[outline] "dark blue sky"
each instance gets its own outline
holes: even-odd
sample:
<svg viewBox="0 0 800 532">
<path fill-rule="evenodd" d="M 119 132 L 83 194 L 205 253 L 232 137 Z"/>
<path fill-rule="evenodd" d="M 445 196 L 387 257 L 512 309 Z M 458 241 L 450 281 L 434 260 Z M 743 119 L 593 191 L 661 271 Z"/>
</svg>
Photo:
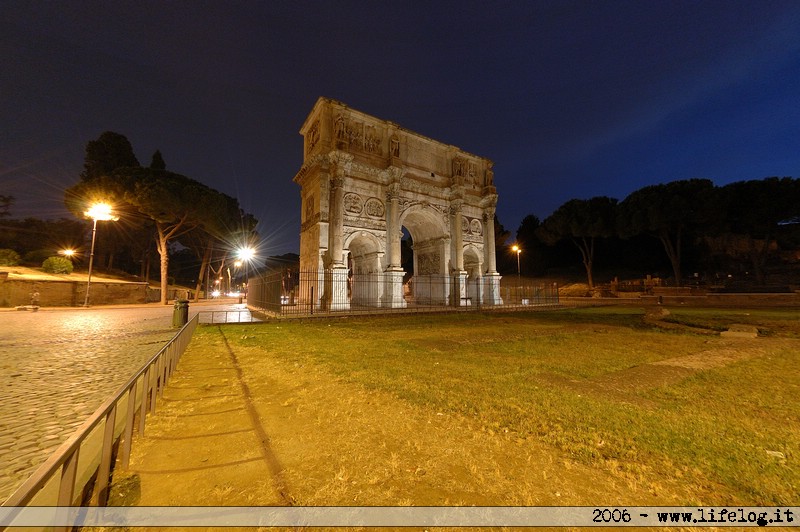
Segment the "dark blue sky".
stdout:
<svg viewBox="0 0 800 532">
<path fill-rule="evenodd" d="M 719 184 L 771 175 L 800 177 L 800 1 L 643 1 L 387 2 L 218 1 L 48 2 L 5 0 L 0 27 L 0 191 L 18 198 L 11 216 L 64 216 L 63 190 L 79 180 L 86 143 L 108 129 L 127 135 L 143 165 L 160 148 L 169 168 L 238 198 L 245 210 L 259 217 L 268 255 L 299 249 L 299 187 L 291 181 L 302 163 L 302 140 L 298 131 L 318 96 L 324 96 L 494 161 L 500 223 L 513 232 L 527 213 L 544 218 L 568 199 L 606 195 L 620 199 L 644 185 L 705 176 Z"/>
</svg>

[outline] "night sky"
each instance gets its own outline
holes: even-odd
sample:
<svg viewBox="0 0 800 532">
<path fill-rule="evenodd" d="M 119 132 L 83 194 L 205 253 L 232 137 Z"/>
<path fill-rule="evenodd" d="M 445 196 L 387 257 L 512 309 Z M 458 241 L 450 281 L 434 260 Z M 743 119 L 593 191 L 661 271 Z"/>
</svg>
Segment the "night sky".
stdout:
<svg viewBox="0 0 800 532">
<path fill-rule="evenodd" d="M 237 198 L 244 209 L 258 217 L 267 255 L 299 250 L 300 188 L 291 180 L 302 164 L 301 126 L 319 95 L 339 100 L 351 107 L 494 161 L 499 200 L 497 218 L 512 234 L 527 213 L 543 219 L 568 199 L 606 195 L 619 199 L 645 185 L 703 176 L 721 184 L 776 175 L 800 177 L 800 1 L 643 1 L 388 2 L 217 1 L 51 2 L 4 0 L 0 24 L 0 193 L 16 196 L 12 218 L 69 216 L 63 205 L 63 190 L 79 180 L 86 143 L 108 130 L 126 135 L 143 166 L 159 148 L 169 168 Z"/>
</svg>

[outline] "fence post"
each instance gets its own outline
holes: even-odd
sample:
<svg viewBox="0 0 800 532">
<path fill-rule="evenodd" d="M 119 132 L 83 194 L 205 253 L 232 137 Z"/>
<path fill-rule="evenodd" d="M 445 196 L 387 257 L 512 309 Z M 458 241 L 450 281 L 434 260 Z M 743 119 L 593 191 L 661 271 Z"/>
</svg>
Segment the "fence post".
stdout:
<svg viewBox="0 0 800 532">
<path fill-rule="evenodd" d="M 122 447 L 121 465 L 123 469 L 127 470 L 129 466 L 131 448 L 131 444 L 136 406 L 136 400 L 137 382 L 134 382 L 128 393 L 128 400 L 125 427 L 123 436 Z"/>
<path fill-rule="evenodd" d="M 106 506 L 108 500 L 109 488 L 109 483 L 116 418 L 117 404 L 106 415 L 102 445 L 101 460 L 97 474 L 95 491 L 96 497 L 97 506 Z"/>
<path fill-rule="evenodd" d="M 155 414 L 156 410 L 156 404 L 158 389 L 159 370 L 158 365 L 158 361 L 155 361 L 151 366 L 151 385 L 150 392 L 151 396 L 149 405 L 151 414 Z"/>
<path fill-rule="evenodd" d="M 145 431 L 145 419 L 148 408 L 149 394 L 150 372 L 151 365 L 149 366 L 144 373 L 142 383 L 142 396 L 140 409 L 139 430 L 139 437 L 143 436 Z"/>
<path fill-rule="evenodd" d="M 74 493 L 74 486 L 76 481 L 79 452 L 79 446 L 69 457 L 63 465 L 59 487 L 58 502 L 58 506 L 71 506 Z"/>
</svg>

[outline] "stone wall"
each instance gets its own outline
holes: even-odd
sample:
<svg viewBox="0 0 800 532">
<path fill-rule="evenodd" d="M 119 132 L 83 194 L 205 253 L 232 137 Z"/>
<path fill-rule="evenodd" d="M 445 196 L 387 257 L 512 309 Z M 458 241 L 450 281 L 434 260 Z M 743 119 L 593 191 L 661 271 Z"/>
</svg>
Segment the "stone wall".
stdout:
<svg viewBox="0 0 800 532">
<path fill-rule="evenodd" d="M 13 307 L 31 304 L 31 294 L 36 290 L 39 294 L 39 305 L 47 307 L 60 306 L 80 306 L 84 303 L 87 286 L 85 282 L 71 281 L 4 279 L 0 276 L 0 307 Z M 145 283 L 130 283 L 97 281 L 91 283 L 90 294 L 90 305 L 135 304 L 158 301 L 159 290 L 152 289 Z"/>
</svg>

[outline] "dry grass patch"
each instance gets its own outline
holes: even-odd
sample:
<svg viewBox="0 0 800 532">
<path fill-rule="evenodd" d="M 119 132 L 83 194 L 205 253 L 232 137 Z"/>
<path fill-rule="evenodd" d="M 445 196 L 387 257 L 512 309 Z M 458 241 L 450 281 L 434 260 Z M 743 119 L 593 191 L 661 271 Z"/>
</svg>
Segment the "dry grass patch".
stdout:
<svg viewBox="0 0 800 532">
<path fill-rule="evenodd" d="M 737 340 L 650 327 L 638 309 L 584 309 L 569 311 L 523 314 L 469 314 L 350 319 L 199 328 L 167 392 L 170 399 L 154 420 L 144 444 L 133 448 L 141 484 L 141 504 L 281 504 L 280 489 L 291 504 L 314 505 L 784 505 L 797 504 L 800 490 L 800 376 L 796 370 L 800 346 L 788 321 L 780 323 L 785 333 L 751 340 Z M 201 448 L 215 469 L 190 461 L 179 469 L 173 465 L 195 451 L 178 451 L 168 439 L 170 431 L 202 433 L 229 425 L 228 440 Z M 258 430 L 265 434 L 278 469 L 263 458 L 243 465 L 259 447 Z M 723 310 L 712 317 L 721 327 L 725 322 Z M 239 415 L 248 400 L 255 414 Z M 161 488 L 165 480 L 176 487 L 173 492 Z M 731 323 L 741 323 L 741 315 L 730 315 Z M 170 462 L 158 458 L 171 453 Z"/>
</svg>

